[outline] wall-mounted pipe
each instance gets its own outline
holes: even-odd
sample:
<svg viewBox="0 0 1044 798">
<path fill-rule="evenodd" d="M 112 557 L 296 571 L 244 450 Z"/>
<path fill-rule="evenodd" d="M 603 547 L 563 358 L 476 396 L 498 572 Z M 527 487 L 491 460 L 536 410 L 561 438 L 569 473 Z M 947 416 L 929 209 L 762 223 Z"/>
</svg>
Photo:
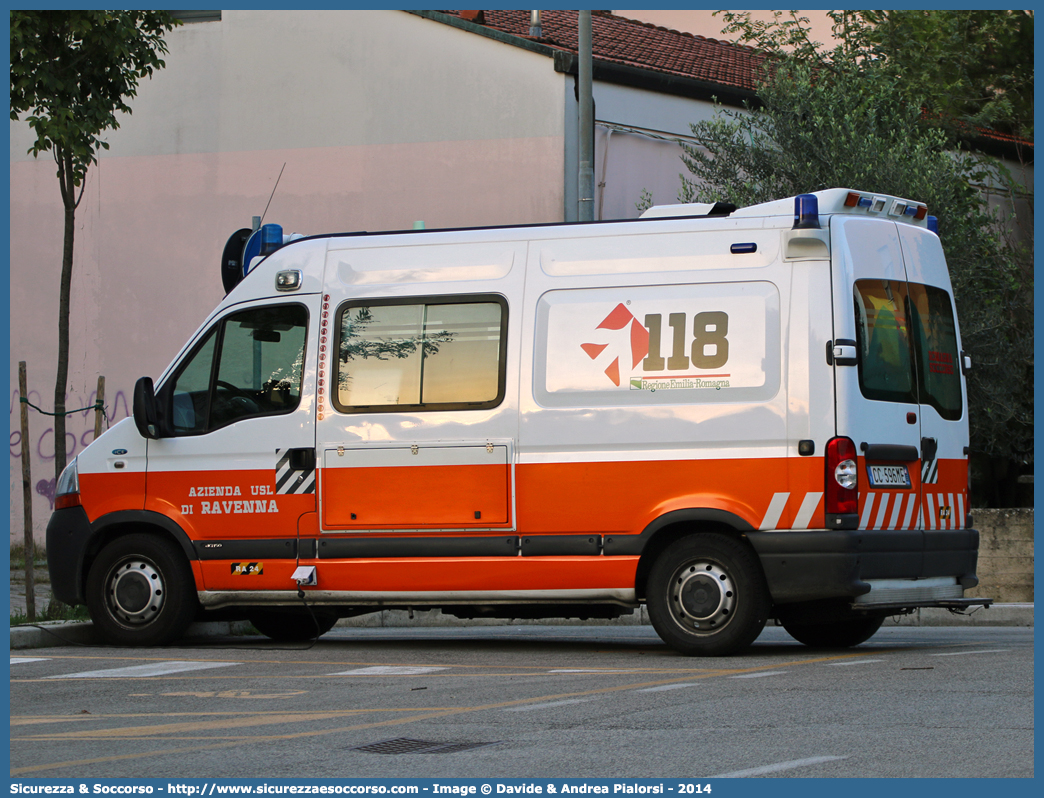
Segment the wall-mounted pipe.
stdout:
<svg viewBox="0 0 1044 798">
<path fill-rule="evenodd" d="M 579 164 L 578 187 L 578 221 L 594 221 L 594 114 L 592 90 L 592 19 L 590 10 L 580 10 L 578 16 L 578 87 L 579 111 L 578 138 Z"/>
</svg>

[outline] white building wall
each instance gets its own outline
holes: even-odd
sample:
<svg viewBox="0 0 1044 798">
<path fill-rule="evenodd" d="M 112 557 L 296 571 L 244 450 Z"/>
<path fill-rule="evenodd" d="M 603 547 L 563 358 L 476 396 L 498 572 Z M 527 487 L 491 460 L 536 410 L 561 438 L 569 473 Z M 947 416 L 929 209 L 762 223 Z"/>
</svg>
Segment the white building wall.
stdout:
<svg viewBox="0 0 1044 798">
<path fill-rule="evenodd" d="M 91 404 L 98 374 L 107 377 L 107 408 L 113 421 L 128 415 L 133 382 L 141 375 L 157 376 L 222 295 L 219 256 L 228 237 L 264 211 L 281 169 L 285 170 L 264 220 L 304 233 L 410 228 L 419 219 L 431 227 L 547 222 L 562 220 L 563 80 L 547 58 L 400 11 L 224 11 L 222 21 L 188 24 L 167 35 L 166 67 L 141 84 L 120 129 L 105 136 L 111 147 L 90 170 L 77 219 L 72 293 L 69 409 Z M 62 207 L 52 158 L 25 155 L 34 137 L 25 122 L 11 122 L 11 256 L 10 479 L 12 541 L 23 536 L 17 363 L 27 360 L 31 402 L 52 408 L 57 344 L 57 301 L 62 242 Z M 53 498 L 53 427 L 50 418 L 30 413 L 35 534 L 41 540 Z M 70 416 L 67 450 L 73 456 L 93 439 L 93 414 Z"/>
</svg>

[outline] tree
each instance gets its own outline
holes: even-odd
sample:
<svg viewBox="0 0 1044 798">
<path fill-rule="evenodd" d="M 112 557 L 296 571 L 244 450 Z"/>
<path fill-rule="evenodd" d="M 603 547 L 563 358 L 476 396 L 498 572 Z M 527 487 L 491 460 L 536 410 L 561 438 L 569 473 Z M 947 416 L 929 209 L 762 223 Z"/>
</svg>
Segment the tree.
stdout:
<svg viewBox="0 0 1044 798">
<path fill-rule="evenodd" d="M 835 42 L 831 47 L 810 39 L 807 18 L 776 11 L 773 21 L 752 21 L 748 12 L 724 12 L 725 33 L 737 35 L 739 41 L 774 56 L 789 54 L 821 69 L 831 70 L 854 61 L 871 62 L 898 77 L 914 92 L 920 92 L 927 111 L 968 138 L 979 126 L 1032 139 L 1033 131 L 1033 11 L 936 10 L 841 11 L 828 13 L 832 19 Z"/>
<path fill-rule="evenodd" d="M 55 465 L 57 478 L 66 465 L 65 403 L 68 379 L 69 316 L 76 210 L 82 200 L 86 174 L 99 149 L 108 149 L 108 143 L 100 139 L 102 132 L 119 128 L 117 113 L 132 113 L 125 100 L 136 96 L 139 80 L 166 66 L 159 56 L 168 52 L 162 36 L 180 23 L 165 11 L 11 11 L 11 120 L 25 119 L 38 137 L 28 152 L 34 156 L 50 151 L 55 161 L 64 211 L 64 239 L 59 299 L 58 358 L 54 399 L 55 421 Z"/>
<path fill-rule="evenodd" d="M 755 23 L 739 14 L 725 15 L 730 24 L 769 54 L 758 92 L 759 106 L 740 111 L 721 110 L 715 119 L 691 125 L 696 145 L 683 145 L 683 160 L 691 175 L 682 177 L 682 202 L 726 201 L 742 206 L 828 188 L 845 187 L 900 196 L 925 202 L 939 224 L 954 287 L 964 346 L 975 362 L 968 379 L 972 450 L 980 469 L 1007 462 L 1013 475 L 1033 458 L 1032 246 L 1014 246 L 1005 235 L 1007 221 L 990 212 L 986 195 L 977 187 L 1006 179 L 999 162 L 969 151 L 951 127 L 925 118 L 925 108 L 947 108 L 934 102 L 929 80 L 910 80 L 909 71 L 882 50 L 882 33 L 858 12 L 833 12 L 839 42 L 828 50 L 810 40 L 805 19 L 779 16 L 770 23 Z"/>
<path fill-rule="evenodd" d="M 963 135 L 968 136 L 977 126 L 1028 138 L 1033 137 L 1033 12 L 1020 10 L 891 10 L 858 12 L 870 26 L 867 36 L 882 57 L 893 63 L 904 78 L 931 86 L 931 93 L 926 98 L 927 108 L 941 119 L 964 123 Z"/>
</svg>

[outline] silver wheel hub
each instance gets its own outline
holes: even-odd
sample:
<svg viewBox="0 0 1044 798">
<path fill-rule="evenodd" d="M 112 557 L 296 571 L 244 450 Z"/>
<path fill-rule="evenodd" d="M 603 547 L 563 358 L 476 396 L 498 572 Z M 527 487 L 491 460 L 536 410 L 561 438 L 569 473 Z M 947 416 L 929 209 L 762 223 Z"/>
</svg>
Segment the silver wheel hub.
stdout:
<svg viewBox="0 0 1044 798">
<path fill-rule="evenodd" d="M 130 625 L 142 625 L 151 622 L 159 613 L 162 607 L 165 591 L 161 575 L 151 563 L 143 559 L 132 559 L 123 562 L 113 571 L 108 582 L 106 599 L 110 611 L 115 618 Z"/>
<path fill-rule="evenodd" d="M 709 562 L 696 562 L 687 565 L 676 573 L 672 583 L 670 599 L 673 613 L 679 622 L 692 629 L 702 632 L 710 632 L 725 625 L 733 613 L 736 600 L 735 586 L 729 574 L 716 564 Z"/>
</svg>

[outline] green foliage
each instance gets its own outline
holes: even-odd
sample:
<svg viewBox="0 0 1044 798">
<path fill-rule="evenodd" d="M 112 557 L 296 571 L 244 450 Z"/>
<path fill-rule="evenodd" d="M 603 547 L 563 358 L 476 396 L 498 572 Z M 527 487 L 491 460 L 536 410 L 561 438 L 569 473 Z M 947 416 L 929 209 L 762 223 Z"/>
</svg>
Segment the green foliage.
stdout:
<svg viewBox="0 0 1044 798">
<path fill-rule="evenodd" d="M 763 106 L 740 111 L 721 109 L 715 119 L 692 125 L 695 145 L 682 145 L 683 161 L 691 174 L 682 176 L 681 202 L 729 202 L 744 206 L 836 186 L 887 194 L 924 202 L 937 218 L 952 278 L 964 345 L 975 363 L 968 382 L 973 451 L 1019 463 L 1032 462 L 1033 287 L 1032 240 L 1017 244 L 1009 234 L 1015 221 L 990 212 L 985 185 L 1017 196 L 1021 190 L 999 162 L 967 151 L 948 127 L 925 122 L 922 111 L 931 99 L 927 80 L 910 81 L 881 51 L 880 34 L 861 12 L 834 12 L 835 32 L 849 32 L 849 37 L 831 49 L 820 48 L 808 38 L 806 24 L 799 17 L 779 15 L 773 23 L 755 23 L 735 13 L 725 18 L 771 55 L 758 94 Z M 794 51 L 810 57 L 790 57 Z"/>
<path fill-rule="evenodd" d="M 179 23 L 165 11 L 10 11 L 11 56 L 11 120 L 24 117 L 38 137 L 29 151 L 35 156 L 50 150 L 59 164 L 63 188 L 80 186 L 100 147 L 108 150 L 108 144 L 99 137 L 104 131 L 119 128 L 117 114 L 132 112 L 125 100 L 136 96 L 138 81 L 165 65 L 158 55 L 168 52 L 161 35 Z M 68 158 L 72 170 L 66 175 L 62 170 L 64 158 Z"/>
<path fill-rule="evenodd" d="M 724 32 L 776 59 L 799 60 L 826 73 L 846 70 L 855 65 L 882 71 L 898 79 L 898 88 L 911 101 L 918 101 L 939 123 L 964 136 L 973 135 L 972 125 L 1033 138 L 1033 12 L 1018 10 L 938 10 L 830 11 L 834 40 L 828 45 L 810 39 L 808 18 L 776 10 L 771 21 L 752 20 L 748 12 L 722 12 L 726 25 Z"/>
<path fill-rule="evenodd" d="M 1021 10 L 893 10 L 860 13 L 872 27 L 867 36 L 902 78 L 932 87 L 925 106 L 944 120 L 952 120 L 1029 138 L 1033 137 L 1033 13 Z"/>
</svg>

